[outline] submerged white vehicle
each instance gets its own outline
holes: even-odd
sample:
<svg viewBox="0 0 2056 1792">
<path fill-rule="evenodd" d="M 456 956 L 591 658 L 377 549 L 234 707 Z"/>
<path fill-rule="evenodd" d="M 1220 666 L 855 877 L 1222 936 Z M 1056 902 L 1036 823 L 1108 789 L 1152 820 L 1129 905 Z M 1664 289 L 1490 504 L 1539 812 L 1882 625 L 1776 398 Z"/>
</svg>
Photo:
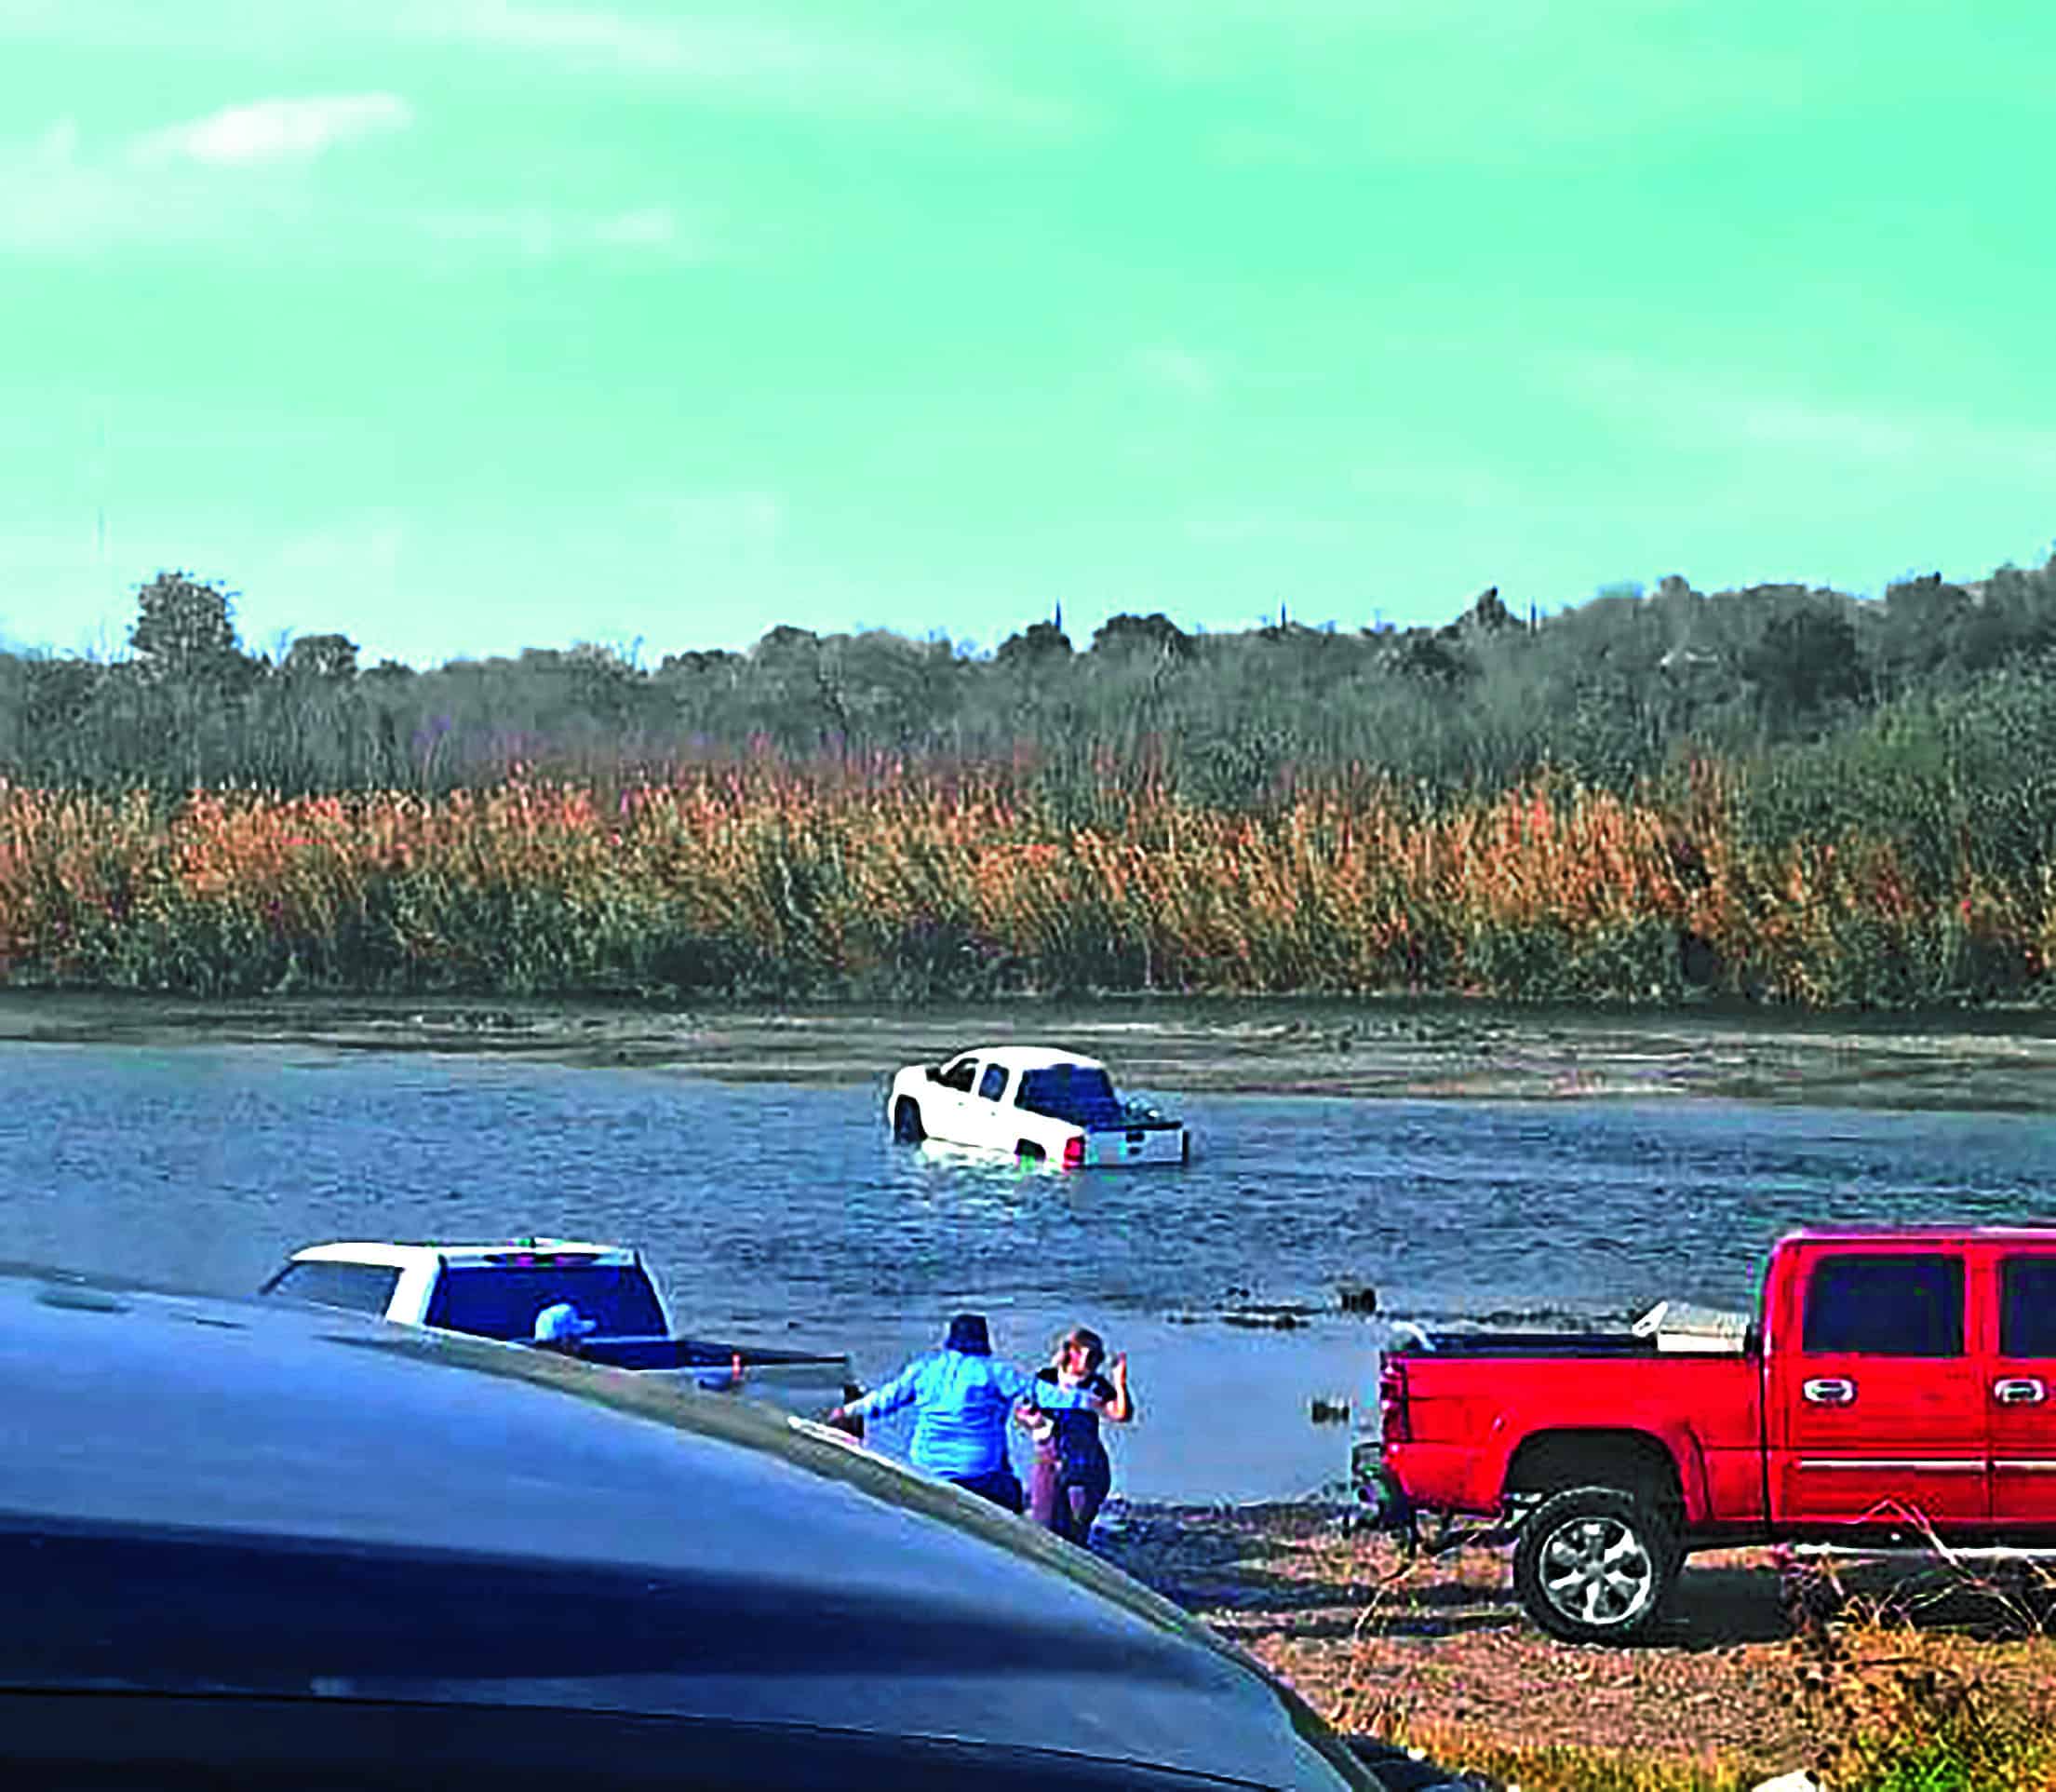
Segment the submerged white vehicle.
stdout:
<svg viewBox="0 0 2056 1792">
<path fill-rule="evenodd" d="M 885 1112 L 895 1139 L 904 1144 L 935 1141 L 1064 1168 L 1189 1163 L 1189 1134 L 1182 1120 L 1119 1097 L 1102 1062 L 1051 1047 L 986 1046 L 965 1052 L 938 1065 L 909 1066 L 894 1076 Z"/>
</svg>

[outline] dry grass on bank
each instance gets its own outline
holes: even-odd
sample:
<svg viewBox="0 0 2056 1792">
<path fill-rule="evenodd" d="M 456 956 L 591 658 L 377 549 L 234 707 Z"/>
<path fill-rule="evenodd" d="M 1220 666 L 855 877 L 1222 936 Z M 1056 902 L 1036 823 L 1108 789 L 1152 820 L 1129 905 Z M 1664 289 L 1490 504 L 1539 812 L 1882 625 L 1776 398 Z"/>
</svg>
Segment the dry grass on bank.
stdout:
<svg viewBox="0 0 2056 1792">
<path fill-rule="evenodd" d="M 1342 1532 L 1330 1516 L 1304 1508 L 1234 1510 L 1137 1510 L 1109 1538 L 1108 1554 L 1264 1660 L 1345 1731 L 1376 1731 L 1531 1792 L 1725 1792 L 1807 1766 L 1840 1792 L 2056 1785 L 2056 1602 L 2048 1587 L 1972 1581 L 1957 1573 L 1863 1565 L 1828 1576 L 1796 1573 L 1765 1550 L 1695 1557 L 1663 1630 L 1650 1646 L 1629 1650 L 1565 1646 L 1539 1633 L 1518 1612 L 1502 1555 L 1474 1550 L 1439 1563 L 1406 1563 L 1387 1539 Z"/>
</svg>

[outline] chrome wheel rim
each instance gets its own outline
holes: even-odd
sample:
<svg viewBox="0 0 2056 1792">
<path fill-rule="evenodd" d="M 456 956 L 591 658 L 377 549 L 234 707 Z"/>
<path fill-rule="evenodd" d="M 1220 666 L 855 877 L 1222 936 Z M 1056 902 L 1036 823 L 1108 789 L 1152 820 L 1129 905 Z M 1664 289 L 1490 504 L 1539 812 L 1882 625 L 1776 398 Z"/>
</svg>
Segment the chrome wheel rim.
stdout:
<svg viewBox="0 0 2056 1792">
<path fill-rule="evenodd" d="M 1550 1532 L 1539 1553 L 1540 1584 L 1552 1606 L 1565 1616 L 1585 1625 L 1608 1627 L 1631 1623 L 1646 1609 L 1654 1589 L 1655 1567 L 1649 1550 L 1633 1527 L 1616 1516 L 1588 1516 L 1569 1520 Z"/>
</svg>

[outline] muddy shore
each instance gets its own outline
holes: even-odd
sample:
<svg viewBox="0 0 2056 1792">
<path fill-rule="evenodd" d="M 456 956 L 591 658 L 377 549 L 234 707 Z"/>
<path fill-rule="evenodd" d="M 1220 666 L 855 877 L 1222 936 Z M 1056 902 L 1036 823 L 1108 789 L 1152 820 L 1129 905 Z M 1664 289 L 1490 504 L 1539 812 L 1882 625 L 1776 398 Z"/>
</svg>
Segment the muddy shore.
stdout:
<svg viewBox="0 0 2056 1792">
<path fill-rule="evenodd" d="M 1693 1557 L 1660 1631 L 1646 1647 L 1617 1649 L 1559 1644 L 1532 1627 L 1514 1604 L 1506 1553 L 1473 1549 L 1442 1560 L 1405 1560 L 1390 1539 L 1344 1528 L 1340 1508 L 1299 1504 L 1199 1507 L 1111 1504 L 1095 1543 L 1109 1558 L 1256 1655 L 1344 1731 L 1404 1731 L 1458 1766 L 1467 1749 L 1556 1745 L 1718 1764 L 1765 1777 L 1811 1759 L 1821 1736 L 1816 1718 L 1794 1695 L 1803 1665 L 1794 1611 L 1818 1582 L 1795 1578 L 1768 1550 L 1729 1550 Z M 1940 1569 L 1869 1563 L 1838 1569 L 1837 1620 L 1858 1654 L 1921 1664 L 1973 1683 L 1989 1707 L 2056 1734 L 2056 1642 L 2049 1636 L 2053 1589 L 2044 1580 L 2039 1599 L 1992 1594 Z"/>
<path fill-rule="evenodd" d="M 1338 1003 L 1110 999 L 1086 1003 L 1021 1002 L 962 1007 L 707 1006 L 674 1011 L 571 1002 L 284 997 L 262 1001 L 0 991 L 0 1041 L 168 1046 L 193 1042 L 527 1056 L 571 1064 L 635 1066 L 720 1079 L 850 1085 L 976 1043 L 1056 1042 L 1108 1058 L 1125 1085 L 1153 1091 L 1473 1099 L 1655 1098 L 1687 1096 L 1878 1108 L 2037 1111 L 2056 1106 L 2056 1017 L 2032 1013 L 1842 1018 L 1689 1012 L 1606 1014 L 1502 1009 L 1467 1003 Z"/>
</svg>

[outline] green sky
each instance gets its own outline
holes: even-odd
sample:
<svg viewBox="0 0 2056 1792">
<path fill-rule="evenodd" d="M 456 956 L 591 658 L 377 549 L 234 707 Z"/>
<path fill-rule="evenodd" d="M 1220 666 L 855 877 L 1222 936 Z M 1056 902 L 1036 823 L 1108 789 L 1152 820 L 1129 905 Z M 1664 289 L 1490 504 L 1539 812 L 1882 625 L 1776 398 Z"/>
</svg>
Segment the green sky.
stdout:
<svg viewBox="0 0 2056 1792">
<path fill-rule="evenodd" d="M 1009 0 L 585 7 L 563 0 L 280 0 L 258 25 L 226 0 L 0 0 L 0 639 L 118 649 L 137 582 L 171 564 L 230 583 L 248 642 L 329 629 L 415 663 L 591 639 L 645 653 L 748 642 L 773 624 L 944 632 L 989 645 L 1060 603 L 1075 638 L 1114 612 L 1163 610 L 1189 627 L 1241 628 L 1282 604 L 1307 622 L 1445 621 L 1484 586 L 1552 609 L 1610 582 L 1681 572 L 1704 589 L 1784 577 L 1872 592 L 1906 572 L 2042 562 L 2056 533 L 2056 364 L 2048 352 L 2055 11 L 2034 5 L 1672 0 Z"/>
</svg>

